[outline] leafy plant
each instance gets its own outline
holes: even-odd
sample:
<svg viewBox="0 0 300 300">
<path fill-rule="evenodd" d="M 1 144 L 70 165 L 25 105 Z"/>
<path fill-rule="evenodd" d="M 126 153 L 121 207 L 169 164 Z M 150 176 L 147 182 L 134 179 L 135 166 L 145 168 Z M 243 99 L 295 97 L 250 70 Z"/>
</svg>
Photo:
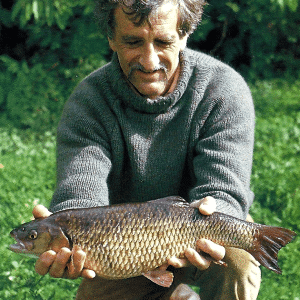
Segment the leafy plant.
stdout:
<svg viewBox="0 0 300 300">
<path fill-rule="evenodd" d="M 36 131 L 42 132 L 50 129 L 57 125 L 59 119 L 65 102 L 68 98 L 77 83 L 96 68 L 102 65 L 104 62 L 101 58 L 92 56 L 85 60 L 80 60 L 78 64 L 75 68 L 65 68 L 55 64 L 49 68 L 40 63 L 30 67 L 26 61 L 18 62 L 6 56 L 1 56 L 0 61 L 2 61 L 2 68 L 6 71 L 0 76 L 6 84 L 0 86 L 0 101 L 3 112 L 0 118 L 0 123 L 5 124 L 9 123 L 18 128 L 31 128 Z"/>
<path fill-rule="evenodd" d="M 204 11 L 203 21 L 199 28 L 191 38 L 188 44 L 192 47 L 209 53 L 220 58 L 237 69 L 250 79 L 280 77 L 290 75 L 295 76 L 299 76 L 299 43 L 300 39 L 298 27 L 299 19 L 299 6 L 297 0 L 275 0 L 271 1 L 249 0 L 243 2 L 239 1 L 224 1 L 210 0 Z"/>
<path fill-rule="evenodd" d="M 189 46 L 196 49 L 209 53 L 220 58 L 236 68 L 250 79 L 279 77 L 286 76 L 299 76 L 300 63 L 299 59 L 300 55 L 299 51 L 300 35 L 298 28 L 300 20 L 300 8 L 298 0 L 250 0 L 244 1 L 230 0 L 226 1 L 210 0 L 205 8 L 202 24 L 196 32 L 189 38 Z M 80 59 L 85 59 L 91 55 L 102 55 L 102 59 L 108 60 L 109 56 L 109 48 L 105 37 L 98 33 L 93 14 L 94 0 L 78 0 L 74 1 L 58 0 L 14 0 L 11 8 L 0 10 L 0 29 L 5 31 L 6 27 L 16 26 L 22 30 L 22 34 L 29 36 L 25 40 L 24 45 L 19 45 L 24 53 L 24 58 L 31 63 L 48 63 L 48 68 L 57 63 L 74 67 Z M 8 47 L 5 54 L 9 54 L 10 49 Z"/>
<path fill-rule="evenodd" d="M 41 130 L 51 123 L 56 119 L 56 115 L 60 113 L 65 99 L 60 97 L 64 94 L 64 87 L 60 85 L 59 78 L 49 75 L 50 71 L 45 70 L 41 64 L 38 64 L 31 68 L 29 68 L 28 64 L 24 61 L 21 63 L 14 62 L 11 58 L 2 56 L 1 59 L 3 63 L 7 66 L 8 72 L 7 72 L 11 81 L 8 85 L 2 87 L 4 96 L 4 100 L 2 100 L 2 107 L 6 107 L 7 116 L 14 124 L 18 124 L 22 128 L 26 128 L 30 127 L 34 129 L 40 128 Z"/>
<path fill-rule="evenodd" d="M 49 26 L 56 25 L 63 30 L 67 27 L 69 19 L 74 13 L 73 9 L 76 7 L 80 7 L 83 8 L 83 14 L 89 14 L 93 9 L 93 1 L 87 0 L 74 0 L 76 1 L 56 0 L 52 1 L 46 0 L 17 0 L 13 6 L 12 15 L 12 19 L 14 20 L 18 19 L 22 28 L 33 18 L 38 25 L 44 25 L 45 23 Z"/>
</svg>

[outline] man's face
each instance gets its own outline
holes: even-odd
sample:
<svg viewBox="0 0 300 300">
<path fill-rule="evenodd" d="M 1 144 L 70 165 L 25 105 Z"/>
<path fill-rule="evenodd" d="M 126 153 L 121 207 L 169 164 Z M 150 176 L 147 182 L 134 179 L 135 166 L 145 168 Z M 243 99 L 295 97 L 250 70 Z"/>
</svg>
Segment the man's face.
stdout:
<svg viewBox="0 0 300 300">
<path fill-rule="evenodd" d="M 115 30 L 113 39 L 109 39 L 110 46 L 117 54 L 123 72 L 133 88 L 142 95 L 152 99 L 154 99 L 167 93 L 174 89 L 179 71 L 179 52 L 185 48 L 187 37 L 181 39 L 177 31 L 178 13 L 177 7 L 170 1 L 165 3 L 155 12 L 150 15 L 150 22 L 146 22 L 140 26 L 136 26 L 133 22 L 129 20 L 128 15 L 124 13 L 121 7 L 118 7 L 115 12 Z"/>
</svg>

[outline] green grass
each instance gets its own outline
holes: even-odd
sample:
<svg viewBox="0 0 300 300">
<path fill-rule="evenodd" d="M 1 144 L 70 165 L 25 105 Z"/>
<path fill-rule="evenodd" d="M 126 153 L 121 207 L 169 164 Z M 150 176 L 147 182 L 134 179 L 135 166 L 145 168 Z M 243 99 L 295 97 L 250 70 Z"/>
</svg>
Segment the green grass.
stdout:
<svg viewBox="0 0 300 300">
<path fill-rule="evenodd" d="M 37 136 L 31 132 L 26 132 L 14 130 L 6 130 L 2 128 L 0 131 L 0 137 L 1 143 L 0 150 L 1 164 L 5 167 L 0 169 L 0 232 L 1 236 L 0 245 L 0 252 L 1 256 L 0 265 L 0 299 L 73 299 L 79 281 L 63 280 L 57 280 L 53 279 L 48 276 L 42 277 L 36 274 L 34 270 L 34 259 L 30 259 L 11 252 L 7 247 L 12 241 L 8 233 L 17 225 L 29 220 L 32 216 L 31 212 L 33 207 L 37 204 L 49 205 L 49 201 L 53 192 L 55 181 L 55 140 L 54 136 L 51 132 L 47 132 L 42 136 Z"/>
<path fill-rule="evenodd" d="M 54 189 L 55 181 L 55 140 L 54 135 L 51 131 L 38 135 L 31 131 L 24 131 L 8 128 L 0 128 L 0 163 L 5 167 L 0 169 L 0 231 L 1 235 L 0 246 L 0 299 L 73 299 L 80 280 L 53 279 L 47 275 L 42 277 L 36 274 L 34 270 L 34 260 L 15 254 L 8 250 L 8 245 L 12 243 L 9 233 L 15 226 L 30 219 L 32 208 L 38 203 L 48 206 Z M 255 150 L 253 166 L 252 187 L 256 195 L 255 202 L 251 209 L 251 213 L 256 222 L 287 227 L 300 233 L 300 103 L 299 98 L 300 82 L 293 83 L 277 81 L 270 81 L 257 83 L 251 87 L 255 101 L 257 120 Z M 300 243 L 298 238 L 279 252 L 279 263 L 283 271 L 281 276 L 262 268 L 263 279 L 258 300 L 286 299 L 300 300 L 300 263 L 298 259 L 300 255 Z"/>
<path fill-rule="evenodd" d="M 256 125 L 256 140 L 255 144 L 252 181 L 252 187 L 256 196 L 251 212 L 256 222 L 289 228 L 299 234 L 300 230 L 300 108 L 299 94 L 300 81 L 292 83 L 277 81 L 260 83 L 252 88 L 256 109 L 257 120 Z M 285 247 L 279 254 L 279 264 L 284 272 L 281 276 L 262 268 L 262 283 L 258 300 L 279 299 L 300 300 L 300 263 L 298 259 L 300 252 L 300 241 L 297 237 L 294 242 Z"/>
</svg>

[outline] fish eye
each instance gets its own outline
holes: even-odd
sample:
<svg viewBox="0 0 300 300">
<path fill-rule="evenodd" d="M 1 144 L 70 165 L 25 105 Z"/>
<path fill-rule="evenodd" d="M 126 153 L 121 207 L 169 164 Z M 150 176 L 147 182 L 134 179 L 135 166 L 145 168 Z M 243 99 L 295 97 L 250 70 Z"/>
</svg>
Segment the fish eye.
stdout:
<svg viewBox="0 0 300 300">
<path fill-rule="evenodd" d="M 37 234 L 38 235 L 36 230 L 32 230 L 29 235 L 29 239 L 33 240 L 37 238 Z"/>
</svg>

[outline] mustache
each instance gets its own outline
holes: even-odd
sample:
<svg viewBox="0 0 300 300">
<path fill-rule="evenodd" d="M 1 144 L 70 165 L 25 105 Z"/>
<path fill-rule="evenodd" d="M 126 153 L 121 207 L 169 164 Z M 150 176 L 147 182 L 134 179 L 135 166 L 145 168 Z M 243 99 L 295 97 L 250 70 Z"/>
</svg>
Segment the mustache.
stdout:
<svg viewBox="0 0 300 300">
<path fill-rule="evenodd" d="M 132 64 L 129 71 L 128 77 L 129 81 L 130 79 L 133 75 L 134 71 L 141 71 L 145 73 L 151 73 L 157 71 L 163 71 L 166 78 L 168 72 L 168 68 L 167 68 L 166 64 L 160 62 L 155 68 L 150 71 L 145 69 L 143 65 L 138 62 L 133 64 Z"/>
</svg>

